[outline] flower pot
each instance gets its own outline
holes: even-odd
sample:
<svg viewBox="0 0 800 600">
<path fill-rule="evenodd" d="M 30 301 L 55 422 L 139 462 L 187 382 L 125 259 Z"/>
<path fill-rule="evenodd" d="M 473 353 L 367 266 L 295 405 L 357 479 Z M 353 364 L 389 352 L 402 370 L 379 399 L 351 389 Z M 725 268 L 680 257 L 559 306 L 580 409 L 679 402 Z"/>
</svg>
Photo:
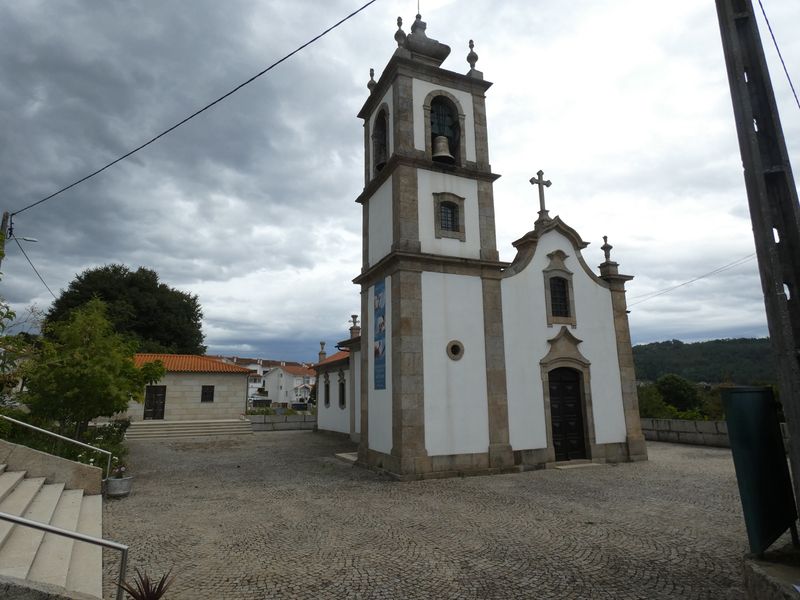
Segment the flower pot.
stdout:
<svg viewBox="0 0 800 600">
<path fill-rule="evenodd" d="M 130 494 L 132 486 L 133 476 L 126 476 L 128 477 L 116 478 L 110 478 L 106 479 L 106 497 L 124 497 Z"/>
</svg>

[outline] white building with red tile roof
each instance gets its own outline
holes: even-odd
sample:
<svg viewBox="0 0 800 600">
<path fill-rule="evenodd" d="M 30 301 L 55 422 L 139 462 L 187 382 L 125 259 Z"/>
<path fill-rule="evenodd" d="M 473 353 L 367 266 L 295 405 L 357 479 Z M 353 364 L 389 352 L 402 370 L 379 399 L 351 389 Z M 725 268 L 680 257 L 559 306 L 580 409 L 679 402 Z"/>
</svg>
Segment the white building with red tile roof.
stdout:
<svg viewBox="0 0 800 600">
<path fill-rule="evenodd" d="M 336 432 L 346 434 L 354 441 L 359 441 L 361 432 L 361 374 L 360 328 L 357 315 L 352 315 L 353 325 L 350 329 L 350 338 L 336 344 L 339 351 L 330 356 L 326 355 L 323 342 L 321 345 L 319 362 L 313 366 L 317 372 L 317 425 L 319 430 Z"/>
<path fill-rule="evenodd" d="M 283 362 L 271 368 L 264 377 L 264 387 L 267 399 L 271 401 L 271 407 L 290 407 L 294 404 L 302 403 L 307 404 L 311 396 L 311 391 L 316 381 L 316 373 L 314 369 L 304 365 Z"/>
</svg>

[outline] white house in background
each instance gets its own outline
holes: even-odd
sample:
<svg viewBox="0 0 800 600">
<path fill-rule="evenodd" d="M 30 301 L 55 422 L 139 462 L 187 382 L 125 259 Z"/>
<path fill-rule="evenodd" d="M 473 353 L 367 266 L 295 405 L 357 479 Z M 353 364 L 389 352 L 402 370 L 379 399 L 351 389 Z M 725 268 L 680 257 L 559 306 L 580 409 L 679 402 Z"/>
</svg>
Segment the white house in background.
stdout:
<svg viewBox="0 0 800 600">
<path fill-rule="evenodd" d="M 314 367 L 317 372 L 317 426 L 319 430 L 330 431 L 346 434 L 354 441 L 359 441 L 361 428 L 361 413 L 360 408 L 361 386 L 360 368 L 361 352 L 360 348 L 361 338 L 357 315 L 352 315 L 353 325 L 350 329 L 350 338 L 337 344 L 340 351 L 327 357 L 321 341 L 320 360 Z"/>
<path fill-rule="evenodd" d="M 365 125 L 365 188 L 357 200 L 363 211 L 362 271 L 354 281 L 361 287 L 363 334 L 358 351 L 319 364 L 323 390 L 318 407 L 319 428 L 360 434 L 358 462 L 405 479 L 448 476 L 466 472 L 492 473 L 539 467 L 559 461 L 582 459 L 610 462 L 647 459 L 640 425 L 625 295 L 626 277 L 610 257 L 611 245 L 604 243 L 605 260 L 594 273 L 581 254 L 587 243 L 557 216 L 551 218 L 545 206 L 544 188 L 551 186 L 540 170 L 530 182 L 538 186 L 539 212 L 532 229 L 513 244 L 518 252 L 512 264 L 500 261 L 496 245 L 492 171 L 489 162 L 485 96 L 491 85 L 475 67 L 478 58 L 470 46 L 467 74 L 440 68 L 451 48 L 427 37 L 419 14 L 408 35 L 401 28 L 394 33 L 398 46 L 377 82 L 370 78 L 368 97 L 359 114 Z M 347 391 L 359 382 L 358 401 L 348 403 Z M 360 421 L 344 419 L 350 407 L 360 414 Z"/>
<path fill-rule="evenodd" d="M 166 372 L 163 378 L 155 384 L 146 386 L 144 403 L 130 402 L 127 414 L 133 421 L 146 420 L 184 421 L 197 420 L 237 419 L 246 411 L 249 369 L 225 363 L 217 359 L 204 356 L 167 354 L 135 354 L 134 361 L 137 366 L 160 360 L 164 365 Z"/>
<path fill-rule="evenodd" d="M 290 407 L 294 403 L 307 403 L 311 395 L 311 391 L 316 380 L 316 372 L 308 366 L 282 362 L 276 366 L 271 367 L 264 377 L 264 386 L 267 399 L 271 401 L 271 407 Z"/>
<path fill-rule="evenodd" d="M 250 369 L 252 372 L 249 379 L 248 386 L 248 397 L 259 397 L 263 396 L 261 390 L 266 391 L 266 376 L 268 372 L 278 366 L 284 365 L 297 366 L 302 366 L 301 363 L 258 358 L 254 358 L 231 356 L 212 356 L 224 362 Z"/>
</svg>

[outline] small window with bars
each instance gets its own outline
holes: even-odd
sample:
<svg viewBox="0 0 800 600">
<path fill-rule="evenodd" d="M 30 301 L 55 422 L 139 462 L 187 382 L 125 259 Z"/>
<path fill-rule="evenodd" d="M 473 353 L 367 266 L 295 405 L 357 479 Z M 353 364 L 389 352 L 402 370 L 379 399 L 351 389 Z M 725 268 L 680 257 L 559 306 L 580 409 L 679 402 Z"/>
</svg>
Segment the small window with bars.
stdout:
<svg viewBox="0 0 800 600">
<path fill-rule="evenodd" d="M 203 385 L 201 391 L 201 403 L 210 403 L 214 401 L 214 385 Z"/>
<path fill-rule="evenodd" d="M 559 277 L 551 277 L 549 281 L 550 289 L 551 313 L 553 317 L 563 317 L 570 318 L 570 313 L 569 290 L 568 282 L 565 278 Z"/>
<path fill-rule="evenodd" d="M 442 230 L 446 231 L 459 232 L 459 209 L 457 204 L 448 201 L 440 202 L 440 221 Z"/>
</svg>

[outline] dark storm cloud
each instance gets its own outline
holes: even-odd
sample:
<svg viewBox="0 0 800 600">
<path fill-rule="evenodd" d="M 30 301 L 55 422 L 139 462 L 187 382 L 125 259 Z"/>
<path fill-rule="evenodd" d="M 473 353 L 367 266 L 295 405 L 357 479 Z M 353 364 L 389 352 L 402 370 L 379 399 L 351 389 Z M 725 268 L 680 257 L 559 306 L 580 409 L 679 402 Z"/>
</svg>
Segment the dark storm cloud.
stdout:
<svg viewBox="0 0 800 600">
<path fill-rule="evenodd" d="M 360 269 L 361 208 L 353 202 L 363 188 L 363 127 L 355 116 L 367 96 L 368 68 L 375 67 L 377 77 L 394 49 L 395 17 L 402 14 L 407 32 L 416 6 L 404 1 L 384 0 L 203 115 L 121 164 L 15 219 L 16 233 L 41 240 L 24 246 L 55 293 L 85 268 L 115 262 L 155 269 L 166 283 L 200 295 L 210 347 L 267 350 L 273 356 L 314 358 L 319 338 L 331 342 L 347 336 L 346 318 L 360 306 L 357 288 L 349 283 Z M 429 35 L 451 45 L 453 52 L 444 67 L 464 73 L 468 39 L 475 38 L 480 68 L 495 85 L 487 95 L 492 165 L 505 176 L 495 185 L 500 253 L 514 255 L 508 243 L 527 231 L 522 214 L 535 218 L 535 201 L 527 180 L 538 168 L 553 169 L 553 214 L 560 213 L 593 245 L 585 252 L 591 265 L 599 264 L 601 235 L 610 234 L 622 265 L 636 276 L 630 294 L 647 293 L 710 270 L 751 251 L 752 242 L 738 243 L 736 236 L 749 236 L 749 225 L 714 8 L 687 1 L 675 3 L 664 22 L 655 22 L 646 3 L 627 1 L 530 4 L 527 0 L 438 2 L 423 6 Z M 231 1 L 88 3 L 76 1 L 0 4 L 0 103 L 2 208 L 16 210 L 77 179 L 160 132 L 248 78 L 361 4 L 350 0 L 282 2 Z M 724 331 L 709 315 L 672 316 L 655 300 L 636 307 L 631 324 L 646 336 L 677 331 Z M 695 304 L 712 305 L 736 328 L 746 316 L 738 306 L 751 307 L 759 321 L 758 288 L 744 293 L 731 279 L 719 278 L 719 288 L 696 288 Z M 49 297 L 17 249 L 10 245 L 0 293 L 20 308 L 34 300 L 45 305 Z M 783 123 L 792 149 L 800 135 L 800 118 Z M 722 214 L 709 236 L 696 224 Z M 773 8 L 778 25 L 792 9 L 782 3 Z M 799 57 L 800 51 L 786 34 L 786 57 Z"/>
</svg>

